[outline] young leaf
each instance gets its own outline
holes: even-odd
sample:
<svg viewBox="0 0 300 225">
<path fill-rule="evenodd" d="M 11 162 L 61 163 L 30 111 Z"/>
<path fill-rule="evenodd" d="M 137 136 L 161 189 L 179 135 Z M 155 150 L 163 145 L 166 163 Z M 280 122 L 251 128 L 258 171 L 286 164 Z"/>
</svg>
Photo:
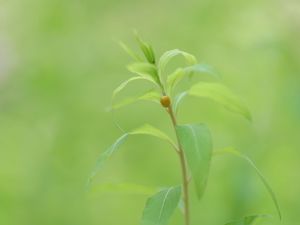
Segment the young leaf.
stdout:
<svg viewBox="0 0 300 225">
<path fill-rule="evenodd" d="M 181 188 L 182 187 L 179 186 L 175 187 L 171 187 L 167 189 L 164 189 L 148 199 L 145 207 L 144 210 L 142 218 L 141 225 L 166 225 L 173 214 L 178 205 L 181 195 Z"/>
<path fill-rule="evenodd" d="M 188 92 L 189 95 L 199 97 L 203 97 L 211 99 L 218 103 L 222 104 L 224 107 L 233 112 L 238 113 L 245 117 L 246 118 L 251 121 L 251 115 L 248 109 L 242 102 L 240 98 L 233 93 L 230 89 L 223 85 L 219 83 L 213 83 L 201 82 L 191 87 L 191 88 Z"/>
<path fill-rule="evenodd" d="M 171 50 L 164 53 L 160 58 L 158 67 L 160 72 L 160 76 L 165 71 L 166 67 L 170 60 L 179 55 L 182 55 L 185 59 L 188 65 L 193 65 L 197 63 L 196 57 L 186 52 L 182 51 L 178 49 L 173 49 L 175 50 Z"/>
<path fill-rule="evenodd" d="M 122 101 L 115 104 L 113 104 L 112 109 L 118 109 L 120 108 L 136 102 L 141 100 L 150 101 L 156 103 L 160 105 L 160 94 L 157 92 L 153 91 L 149 91 L 144 94 L 140 96 L 138 96 L 127 98 Z"/>
<path fill-rule="evenodd" d="M 220 75 L 210 66 L 206 64 L 197 64 L 183 68 L 179 68 L 173 73 L 168 76 L 167 81 L 167 85 L 168 93 L 170 93 L 171 94 L 174 89 L 179 82 L 186 76 L 195 74 L 196 73 L 203 74 L 201 73 L 206 73 L 218 79 L 220 78 Z"/>
<path fill-rule="evenodd" d="M 207 127 L 203 124 L 187 124 L 185 125 L 179 125 L 176 127 L 176 131 L 179 138 L 179 141 L 183 148 L 186 157 L 187 163 L 190 169 L 193 178 L 195 183 L 196 191 L 198 198 L 200 199 L 204 193 L 208 177 L 209 171 L 212 152 L 212 140 L 211 135 Z"/>
<path fill-rule="evenodd" d="M 136 31 L 135 34 L 137 41 L 139 44 L 140 48 L 144 54 L 148 62 L 152 64 L 155 64 L 155 56 L 152 46 L 147 43 L 143 41 L 140 37 Z"/>
<path fill-rule="evenodd" d="M 159 84 L 159 79 L 156 67 L 152 64 L 146 63 L 133 63 L 127 67 L 129 71 L 139 75 L 143 77 L 146 77 L 155 81 L 155 83 Z"/>
<path fill-rule="evenodd" d="M 264 185 L 271 197 L 273 201 L 277 211 L 278 215 L 280 219 L 280 221 L 282 217 L 280 207 L 275 194 L 271 187 L 264 176 L 256 166 L 252 160 L 248 157 L 242 154 L 234 149 L 229 147 L 222 150 L 216 151 L 215 150 L 214 155 L 230 154 L 238 157 L 245 160 L 245 161 L 249 163 L 249 164 L 255 171 Z"/>
<path fill-rule="evenodd" d="M 238 220 L 226 223 L 225 225 L 252 225 L 256 224 L 257 221 L 262 218 L 269 217 L 266 215 L 250 215 L 252 216 L 247 216 L 240 220 Z"/>
<path fill-rule="evenodd" d="M 175 149 L 177 149 L 176 145 L 170 137 L 160 130 L 148 124 L 145 124 L 145 125 L 141 127 L 136 129 L 129 133 L 133 135 L 140 134 L 148 135 L 156 137 L 166 141 L 172 145 Z"/>
<path fill-rule="evenodd" d="M 98 194 L 96 195 L 103 194 L 111 193 L 128 194 L 132 194 L 147 195 L 151 195 L 157 191 L 159 190 L 159 188 L 151 187 L 146 186 L 132 183 L 100 183 L 102 184 L 98 184 L 94 185 L 90 192 L 93 194 Z"/>
<path fill-rule="evenodd" d="M 142 62 L 142 60 L 139 55 L 138 56 L 135 52 L 122 42 L 119 42 L 120 45 L 127 54 L 133 59 L 139 62 Z"/>
<path fill-rule="evenodd" d="M 114 90 L 112 95 L 112 99 L 114 99 L 116 95 L 120 92 L 130 83 L 134 81 L 140 80 L 144 80 L 149 81 L 155 84 L 156 85 L 157 85 L 151 78 L 139 76 L 140 77 L 134 77 L 130 78 L 122 83 Z"/>
</svg>

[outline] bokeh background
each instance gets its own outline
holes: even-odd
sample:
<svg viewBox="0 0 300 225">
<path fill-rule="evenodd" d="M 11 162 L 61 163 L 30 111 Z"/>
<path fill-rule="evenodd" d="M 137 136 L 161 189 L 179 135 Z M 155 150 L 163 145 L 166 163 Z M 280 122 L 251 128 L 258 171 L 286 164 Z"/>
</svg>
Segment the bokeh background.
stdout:
<svg viewBox="0 0 300 225">
<path fill-rule="evenodd" d="M 122 81 L 131 76 L 124 66 L 131 61 L 119 47 L 116 41 L 121 40 L 134 47 L 131 30 L 136 27 L 145 40 L 151 42 L 159 56 L 165 50 L 178 48 L 195 54 L 199 60 L 215 67 L 223 75 L 223 81 L 246 101 L 253 114 L 253 123 L 249 122 L 209 101 L 189 98 L 183 103 L 179 113 L 179 123 L 204 122 L 210 126 L 216 148 L 232 146 L 251 157 L 266 176 L 277 194 L 283 214 L 283 222 L 279 222 L 270 197 L 254 172 L 243 162 L 231 157 L 222 157 L 214 159 L 206 194 L 201 202 L 192 199 L 192 224 L 218 225 L 243 216 L 259 213 L 274 215 L 264 224 L 276 224 L 296 225 L 300 224 L 300 150 L 300 2 L 296 0 L 193 0 L 182 1 L 174 0 L 159 1 L 133 0 L 122 1 L 104 0 L 0 0 L 0 225 L 113 225 L 117 224 L 130 225 L 139 224 L 144 204 L 148 196 L 144 193 L 124 192 L 114 188 L 100 189 L 100 184 L 125 182 L 153 187 L 174 185 L 180 182 L 179 162 L 167 144 L 150 137 L 139 136 L 130 139 L 97 176 L 90 191 L 85 192 L 85 184 L 99 154 L 122 134 L 114 124 L 111 113 L 106 112 L 112 90 Z M 168 117 L 159 106 L 140 102 L 116 112 L 116 117 L 124 129 L 128 130 L 149 122 L 173 136 Z M 147 85 L 141 82 L 123 92 L 123 96 L 140 93 Z M 179 209 L 171 220 L 171 225 L 183 224 Z"/>
</svg>

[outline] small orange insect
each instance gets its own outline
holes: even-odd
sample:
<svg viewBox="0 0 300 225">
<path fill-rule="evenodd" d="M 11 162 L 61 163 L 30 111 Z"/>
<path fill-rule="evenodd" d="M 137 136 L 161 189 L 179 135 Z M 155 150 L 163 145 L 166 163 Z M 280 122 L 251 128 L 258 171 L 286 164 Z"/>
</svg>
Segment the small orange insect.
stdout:
<svg viewBox="0 0 300 225">
<path fill-rule="evenodd" d="M 171 102 L 171 100 L 169 96 L 162 96 L 160 100 L 161 105 L 166 108 L 170 106 Z"/>
</svg>

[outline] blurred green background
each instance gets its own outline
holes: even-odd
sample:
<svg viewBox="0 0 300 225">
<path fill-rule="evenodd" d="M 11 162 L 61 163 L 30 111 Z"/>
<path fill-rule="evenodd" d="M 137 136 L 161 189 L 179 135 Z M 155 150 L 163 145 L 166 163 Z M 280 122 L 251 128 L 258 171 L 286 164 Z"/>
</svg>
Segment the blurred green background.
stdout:
<svg viewBox="0 0 300 225">
<path fill-rule="evenodd" d="M 266 220 L 266 224 L 298 225 L 300 205 L 300 151 L 300 4 L 298 0 L 206 0 L 182 1 L 174 0 L 158 1 L 134 0 L 122 1 L 72 0 L 0 0 L 0 224 L 7 225 L 133 225 L 138 225 L 147 195 L 97 191 L 97 185 L 108 182 L 129 182 L 153 187 L 174 185 L 180 182 L 179 162 L 167 144 L 150 137 L 131 138 L 96 177 L 91 192 L 85 193 L 85 184 L 99 154 L 122 134 L 113 123 L 112 115 L 105 110 L 109 104 L 112 90 L 122 81 L 131 76 L 124 67 L 130 61 L 115 41 L 122 40 L 133 47 L 131 28 L 137 28 L 144 39 L 152 43 L 158 55 L 166 50 L 178 48 L 195 54 L 199 60 L 215 67 L 222 74 L 224 82 L 243 98 L 253 112 L 253 124 L 209 101 L 189 98 L 183 103 L 179 115 L 179 123 L 206 122 L 211 128 L 216 148 L 233 146 L 253 159 L 268 179 L 277 194 L 283 213 L 283 223 L 278 222 L 275 209 L 265 189 L 255 174 L 246 164 L 231 157 L 220 157 L 213 161 L 207 192 L 201 202 L 192 201 L 192 224 L 218 225 L 243 216 L 258 213 L 274 214 L 274 218 Z M 116 112 L 116 118 L 127 131 L 147 122 L 160 128 L 173 135 L 168 117 L 159 106 L 146 103 L 137 103 Z M 123 92 L 125 96 L 141 91 L 145 84 L 141 82 Z M 171 225 L 183 224 L 179 210 L 172 219 Z"/>
</svg>

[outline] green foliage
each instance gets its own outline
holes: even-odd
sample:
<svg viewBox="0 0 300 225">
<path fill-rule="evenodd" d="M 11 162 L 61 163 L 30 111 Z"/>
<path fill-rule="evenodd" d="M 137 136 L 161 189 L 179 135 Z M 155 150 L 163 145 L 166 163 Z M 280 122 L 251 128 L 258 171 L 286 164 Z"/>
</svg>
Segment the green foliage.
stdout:
<svg viewBox="0 0 300 225">
<path fill-rule="evenodd" d="M 100 155 L 96 163 L 96 165 L 90 176 L 89 180 L 88 181 L 88 188 L 92 181 L 92 180 L 103 166 L 106 160 L 110 158 L 119 148 L 127 139 L 129 136 L 134 135 L 147 135 L 151 136 L 156 137 L 167 142 L 172 146 L 175 148 L 177 148 L 175 143 L 163 132 L 156 128 L 148 124 L 146 124 L 142 126 L 124 134 L 119 138 L 116 141 L 113 145 L 112 145 L 105 151 L 101 154 Z"/>
<path fill-rule="evenodd" d="M 219 83 L 209 83 L 201 82 L 197 84 L 191 87 L 191 88 L 188 92 L 188 94 L 192 96 L 208 98 L 222 105 L 227 109 L 233 112 L 241 114 L 243 116 L 249 120 L 251 120 L 251 115 L 248 109 L 243 103 L 230 89 L 223 85 Z"/>
<path fill-rule="evenodd" d="M 148 199 L 145 207 L 144 210 L 142 218 L 141 225 L 166 225 L 177 207 L 179 203 L 181 194 L 181 188 L 182 187 L 179 186 L 175 187 L 171 187 L 163 190 L 159 192 L 153 196 Z"/>
<path fill-rule="evenodd" d="M 197 196 L 200 201 L 205 191 L 210 169 L 213 145 L 212 137 L 208 128 L 203 123 L 178 125 L 176 115 L 181 102 L 186 96 L 192 96 L 210 99 L 222 105 L 228 110 L 241 115 L 251 121 L 251 116 L 250 112 L 241 99 L 237 96 L 227 87 L 220 83 L 220 75 L 214 68 L 206 64 L 198 64 L 196 57 L 184 51 L 176 49 L 165 52 L 160 58 L 157 65 L 154 52 L 151 46 L 143 40 L 136 34 L 136 38 L 140 48 L 145 57 L 146 61 L 142 60 L 136 53 L 123 43 L 121 43 L 122 48 L 136 61 L 127 67 L 129 71 L 139 76 L 130 78 L 125 81 L 114 90 L 112 99 L 124 89 L 129 83 L 139 80 L 143 80 L 150 81 L 153 85 L 153 89 L 135 97 L 126 98 L 117 103 L 112 102 L 112 109 L 117 109 L 126 105 L 142 100 L 150 101 L 160 104 L 164 107 L 171 119 L 177 141 L 175 142 L 166 134 L 159 129 L 147 124 L 124 134 L 110 147 L 99 157 L 96 167 L 91 176 L 89 183 L 106 161 L 120 146 L 129 136 L 136 135 L 148 135 L 153 136 L 169 143 L 178 155 L 180 159 L 182 174 L 182 185 L 165 189 L 150 197 L 147 202 L 142 217 L 141 225 L 167 225 L 170 218 L 178 206 L 184 211 L 185 225 L 190 225 L 189 220 L 189 187 L 190 179 L 194 182 Z M 262 174 L 249 158 L 230 148 L 215 152 L 214 155 L 228 153 L 239 157 L 245 160 L 254 168 L 270 194 L 281 219 L 281 214 L 277 200 L 273 191 Z M 204 73 L 213 77 L 215 82 L 206 82 L 202 81 L 192 86 L 187 90 L 179 93 L 175 92 L 176 86 L 186 77 L 191 77 L 197 73 L 201 74 Z M 186 62 L 186 66 L 177 68 L 172 74 L 166 74 L 166 69 L 170 61 L 176 56 L 183 56 Z M 115 187 L 109 185 L 108 188 L 118 191 L 132 191 L 143 192 L 149 190 L 144 187 L 126 184 Z M 247 216 L 244 219 L 228 223 L 226 225 L 252 225 L 257 219 L 262 217 L 262 215 Z M 107 190 L 107 186 L 102 187 L 102 191 Z M 173 94 L 177 95 L 173 100 Z"/>
<path fill-rule="evenodd" d="M 214 77 L 215 78 L 220 79 L 220 76 L 217 71 L 214 70 L 211 66 L 204 64 L 197 64 L 183 68 L 179 68 L 174 72 L 167 77 L 167 94 L 168 92 L 171 96 L 177 84 L 186 76 L 190 76 L 190 77 L 196 73 L 196 74 L 200 74 L 205 73 L 210 75 Z"/>
<path fill-rule="evenodd" d="M 130 71 L 139 75 L 143 77 L 146 77 L 153 80 L 154 82 L 158 84 L 159 83 L 159 79 L 156 67 L 152 64 L 148 63 L 135 63 L 131 64 L 127 67 L 129 71 Z"/>
<path fill-rule="evenodd" d="M 188 124 L 184 125 L 179 125 L 176 127 L 176 131 L 185 154 L 188 165 L 195 183 L 196 191 L 198 198 L 200 199 L 204 193 L 208 177 L 209 171 L 212 152 L 212 142 L 211 135 L 207 127 L 203 124 Z"/>
<path fill-rule="evenodd" d="M 137 96 L 126 98 L 121 101 L 112 104 L 112 109 L 117 109 L 142 100 L 153 102 L 159 104 L 160 104 L 160 94 L 158 92 L 151 90 L 139 96 Z"/>
</svg>

